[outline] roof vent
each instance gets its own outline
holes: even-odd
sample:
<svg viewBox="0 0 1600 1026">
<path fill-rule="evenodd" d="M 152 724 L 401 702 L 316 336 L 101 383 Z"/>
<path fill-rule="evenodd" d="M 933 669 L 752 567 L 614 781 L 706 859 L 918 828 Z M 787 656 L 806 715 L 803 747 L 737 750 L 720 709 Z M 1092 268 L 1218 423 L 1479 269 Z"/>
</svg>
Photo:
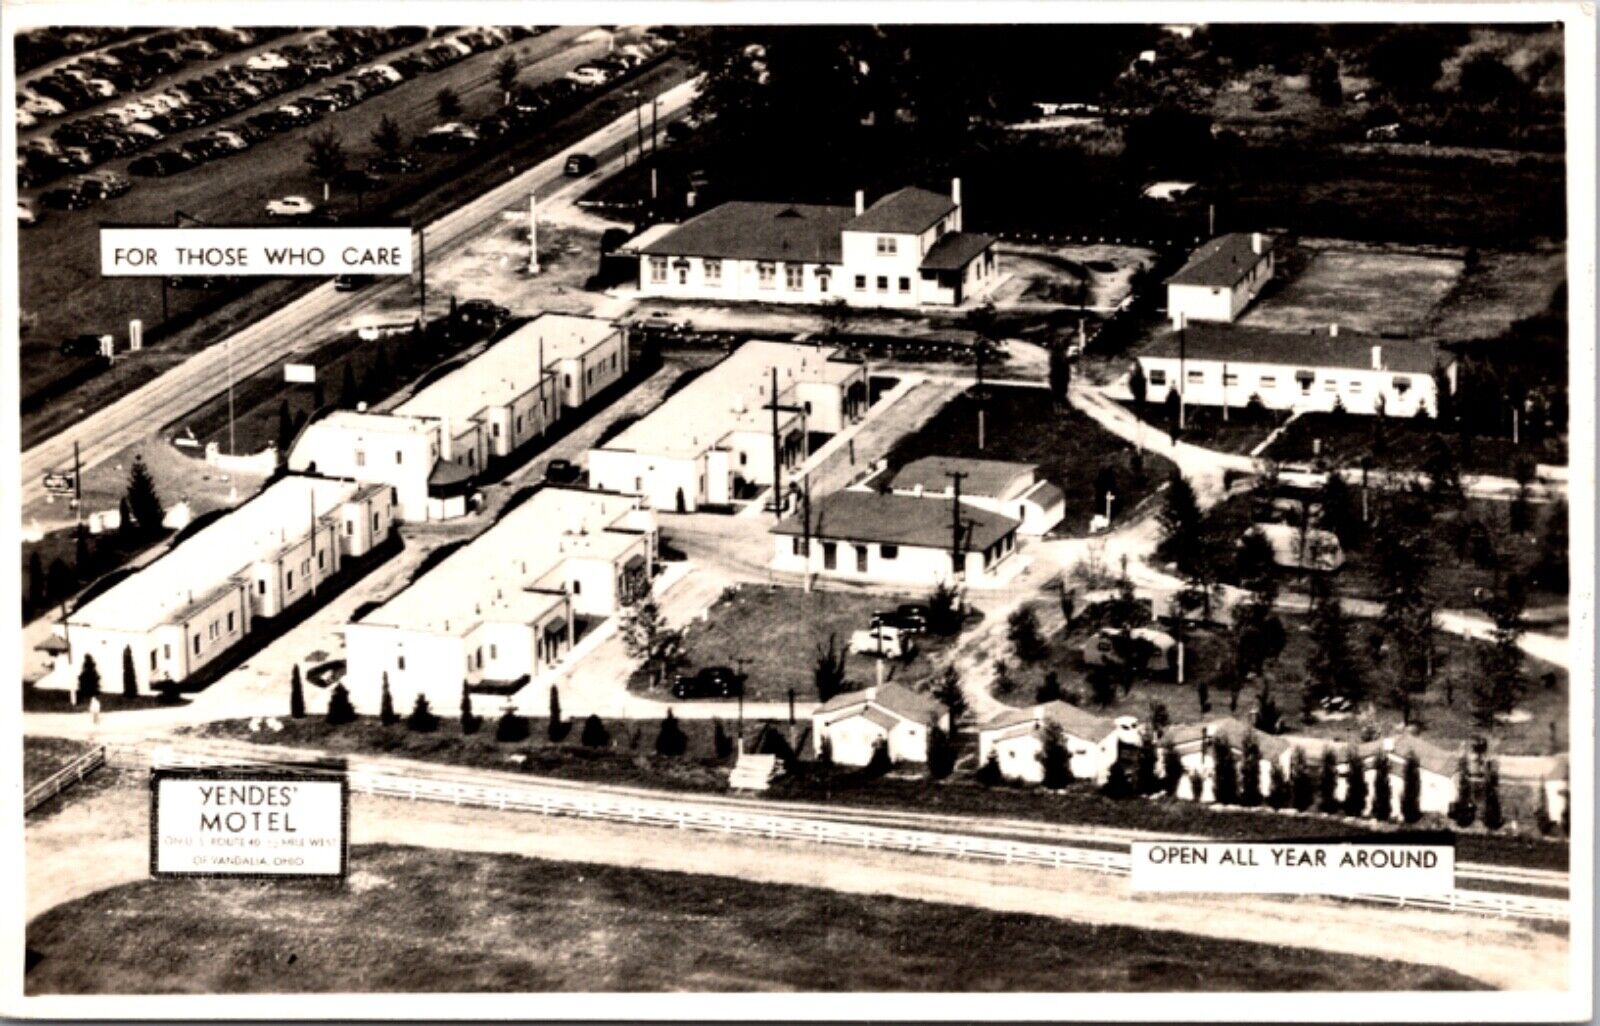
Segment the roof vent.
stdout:
<svg viewBox="0 0 1600 1026">
<path fill-rule="evenodd" d="M 789 206 L 780 211 L 775 217 L 783 219 L 798 219 L 803 216 L 793 207 Z"/>
</svg>

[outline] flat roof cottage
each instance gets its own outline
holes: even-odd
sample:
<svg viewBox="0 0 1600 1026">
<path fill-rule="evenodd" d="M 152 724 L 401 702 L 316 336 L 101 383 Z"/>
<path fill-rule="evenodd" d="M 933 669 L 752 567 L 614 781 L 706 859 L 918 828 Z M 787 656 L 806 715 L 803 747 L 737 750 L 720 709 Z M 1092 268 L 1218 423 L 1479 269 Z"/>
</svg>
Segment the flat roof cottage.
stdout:
<svg viewBox="0 0 1600 1026">
<path fill-rule="evenodd" d="M 954 474 L 961 474 L 961 496 L 963 503 L 1021 521 L 1020 534 L 1037 536 L 1045 534 L 1063 520 L 1065 496 L 1053 482 L 1038 479 L 1038 465 L 1014 462 L 929 455 L 910 462 L 898 471 L 888 485 L 891 493 L 922 498 L 954 498 Z"/>
<path fill-rule="evenodd" d="M 855 206 L 735 201 L 721 204 L 668 231 L 655 231 L 634 247 L 640 258 L 640 292 L 650 297 L 793 303 L 822 303 L 840 299 L 854 306 L 911 308 L 922 305 L 958 305 L 993 288 L 999 276 L 993 236 L 963 231 L 960 179 L 954 179 L 949 195 L 915 187 L 901 188 L 866 206 L 864 193 L 857 193 Z"/>
</svg>

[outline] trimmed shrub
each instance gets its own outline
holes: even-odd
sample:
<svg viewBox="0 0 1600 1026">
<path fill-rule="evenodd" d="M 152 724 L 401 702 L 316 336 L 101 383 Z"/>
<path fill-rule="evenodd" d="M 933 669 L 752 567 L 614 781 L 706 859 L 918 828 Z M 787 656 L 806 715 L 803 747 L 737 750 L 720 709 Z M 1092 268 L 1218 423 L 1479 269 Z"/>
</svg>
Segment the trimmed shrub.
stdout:
<svg viewBox="0 0 1600 1026">
<path fill-rule="evenodd" d="M 410 731 L 422 733 L 430 733 L 436 731 L 439 726 L 439 718 L 433 713 L 425 695 L 418 693 L 412 709 L 407 718 L 406 725 Z"/>
<path fill-rule="evenodd" d="M 382 683 L 380 713 L 380 721 L 384 727 L 389 727 L 394 725 L 399 721 L 394 705 L 387 672 L 382 675 Z"/>
<path fill-rule="evenodd" d="M 471 702 L 470 692 L 463 682 L 460 712 L 460 727 L 463 735 L 472 735 L 478 732 L 482 724 L 482 719 L 474 713 Z"/>
<path fill-rule="evenodd" d="M 655 744 L 655 749 L 658 755 L 666 757 L 680 757 L 687 751 L 688 739 L 670 708 L 661 722 Z"/>
<path fill-rule="evenodd" d="M 611 742 L 611 735 L 599 717 L 594 714 L 590 714 L 585 721 L 580 739 L 582 746 L 590 748 L 604 748 L 609 746 Z"/>
<path fill-rule="evenodd" d="M 518 714 L 514 708 L 508 706 L 502 713 L 497 722 L 494 739 L 499 743 L 519 743 L 528 740 L 530 733 L 530 727 L 528 719 Z"/>
<path fill-rule="evenodd" d="M 331 691 L 326 716 L 326 721 L 329 725 L 336 726 L 348 724 L 354 722 L 357 716 L 349 697 L 348 689 L 341 683 L 335 685 Z"/>
<path fill-rule="evenodd" d="M 1413 753 L 1406 753 L 1402 780 L 1402 790 L 1400 798 L 1400 814 L 1403 821 L 1409 824 L 1418 822 L 1422 815 L 1421 804 L 1421 784 L 1420 767 Z"/>
<path fill-rule="evenodd" d="M 306 715 L 306 710 L 302 679 L 298 664 L 295 664 L 292 669 L 291 678 L 290 715 L 292 719 L 303 719 Z"/>
<path fill-rule="evenodd" d="M 1346 786 L 1342 809 L 1345 815 L 1353 817 L 1361 817 L 1366 814 L 1368 802 L 1368 790 L 1364 766 L 1357 750 L 1352 746 L 1346 753 Z"/>
</svg>

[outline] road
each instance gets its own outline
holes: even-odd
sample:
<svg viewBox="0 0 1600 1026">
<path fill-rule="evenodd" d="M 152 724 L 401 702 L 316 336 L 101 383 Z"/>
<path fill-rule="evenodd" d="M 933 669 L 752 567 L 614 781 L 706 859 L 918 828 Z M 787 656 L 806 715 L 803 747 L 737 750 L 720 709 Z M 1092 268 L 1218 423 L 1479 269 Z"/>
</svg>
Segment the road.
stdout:
<svg viewBox="0 0 1600 1026">
<path fill-rule="evenodd" d="M 330 282 L 196 355 L 136 391 L 96 411 L 22 455 L 22 502 L 25 516 L 42 514 L 42 474 L 71 465 L 74 444 L 79 445 L 83 466 L 88 470 L 149 435 L 176 415 L 225 390 L 229 380 L 258 372 L 316 339 L 318 326 L 380 306 L 385 297 L 414 288 L 408 277 L 353 293 L 338 293 Z M 500 224 L 504 210 L 524 209 L 528 194 L 562 198 L 588 187 L 588 180 L 569 180 L 563 176 L 564 153 L 551 158 L 423 228 L 430 254 L 436 257 L 459 248 Z M 636 117 L 631 112 L 589 136 L 579 147 L 606 161 L 626 148 L 635 134 Z M 662 95 L 659 118 L 666 123 L 683 113 L 694 93 L 693 83 L 684 83 Z"/>
</svg>

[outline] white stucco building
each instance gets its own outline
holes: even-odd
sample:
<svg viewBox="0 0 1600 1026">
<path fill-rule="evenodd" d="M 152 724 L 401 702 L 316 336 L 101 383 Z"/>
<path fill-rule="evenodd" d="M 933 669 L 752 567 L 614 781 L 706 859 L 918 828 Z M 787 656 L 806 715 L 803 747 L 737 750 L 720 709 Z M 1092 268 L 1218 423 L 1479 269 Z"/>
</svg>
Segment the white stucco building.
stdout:
<svg viewBox="0 0 1600 1026">
<path fill-rule="evenodd" d="M 931 587 L 941 582 L 953 584 L 959 579 L 970 583 L 993 578 L 997 568 L 1015 552 L 1019 520 L 960 504 L 960 561 L 953 558 L 957 532 L 954 501 L 846 490 L 811 503 L 808 531 L 804 507 L 772 528 L 774 551 L 771 566 L 776 571 L 799 574 L 809 573 L 842 580 Z"/>
<path fill-rule="evenodd" d="M 1229 323 L 1235 320 L 1273 277 L 1275 270 L 1275 238 L 1259 232 L 1228 234 L 1216 237 L 1196 249 L 1182 268 L 1166 280 L 1169 317 L 1175 328 L 1186 322 L 1205 321 Z"/>
<path fill-rule="evenodd" d="M 892 494 L 924 498 L 953 498 L 955 493 L 954 474 L 960 474 L 960 496 L 963 504 L 1020 520 L 1019 535 L 1041 536 L 1060 523 L 1064 515 L 1064 493 L 1054 483 L 1039 478 L 1037 465 L 1004 461 L 931 456 L 914 460 L 900 469 L 888 483 Z"/>
<path fill-rule="evenodd" d="M 978 731 L 978 766 L 986 765 L 992 754 L 1004 778 L 1037 784 L 1044 778 L 1041 757 L 1047 724 L 1053 724 L 1061 730 L 1073 779 L 1104 783 L 1112 765 L 1122 757 L 1125 749 L 1141 747 L 1142 742 L 1136 720 L 1130 716 L 1112 720 L 1060 701 L 1025 708 L 1006 710 L 984 723 Z"/>
<path fill-rule="evenodd" d="M 612 439 L 588 453 L 589 480 L 593 487 L 642 496 L 648 505 L 658 510 L 692 512 L 702 506 L 724 506 L 774 482 L 775 463 L 787 469 L 798 465 L 809 453 L 808 436 L 814 433 L 836 434 L 865 414 L 868 397 L 865 364 L 835 359 L 828 349 L 812 345 L 750 341 Z M 778 445 L 774 447 L 774 404 Z"/>
<path fill-rule="evenodd" d="M 454 708 L 464 684 L 513 681 L 534 676 L 559 662 L 572 649 L 576 616 L 607 618 L 650 587 L 650 571 L 656 557 L 657 531 L 654 515 L 631 496 L 546 485 L 502 517 L 494 526 L 448 556 L 383 605 L 346 626 L 346 684 L 357 710 L 376 712 L 386 677 L 397 709 L 408 709 L 418 693 L 425 693 L 435 710 Z"/>
<path fill-rule="evenodd" d="M 640 292 L 647 297 L 779 303 L 822 303 L 841 299 L 854 307 L 909 308 L 925 305 L 958 305 L 990 290 L 1000 277 L 993 236 L 964 231 L 960 179 L 955 179 L 948 195 L 914 187 L 898 189 L 867 207 L 863 193 L 857 192 L 854 207 L 795 203 L 725 202 L 667 232 L 653 232 L 650 239 L 638 245 Z"/>
<path fill-rule="evenodd" d="M 885 745 L 891 762 L 926 763 L 928 756 L 929 729 L 935 725 L 948 733 L 950 726 L 948 711 L 933 699 L 893 683 L 837 695 L 816 709 L 812 716 L 812 735 L 815 754 L 820 756 L 825 742 L 831 747 L 832 759 L 838 765 L 863 766 L 870 762 L 875 748 L 880 742 Z"/>
<path fill-rule="evenodd" d="M 1312 331 L 1286 331 L 1192 323 L 1162 336 L 1137 360 L 1146 382 L 1146 400 L 1153 403 L 1165 402 L 1169 392 L 1177 392 L 1188 405 L 1244 407 L 1257 398 L 1267 409 L 1324 413 L 1339 408 L 1354 414 L 1375 415 L 1380 403 L 1387 416 L 1409 417 L 1424 409 L 1437 416 L 1435 368 L 1442 368 L 1454 388 L 1454 357 L 1431 342 L 1358 335 L 1340 331 L 1336 325 Z"/>
<path fill-rule="evenodd" d="M 104 691 L 121 691 L 124 648 L 131 651 L 138 688 L 148 694 L 161 682 L 184 682 L 248 635 L 259 618 L 273 618 L 292 606 L 313 600 L 319 585 L 336 574 L 347 558 L 362 556 L 389 536 L 394 522 L 392 492 L 385 486 L 303 476 L 287 476 L 274 482 L 256 496 L 174 542 L 169 550 L 69 613 L 61 636 L 67 645 L 65 686 L 76 682 L 86 656 L 93 656 Z"/>
<path fill-rule="evenodd" d="M 440 376 L 387 413 L 335 411 L 308 425 L 296 440 L 287 463 L 292 470 L 338 475 L 394 486 L 402 520 L 444 519 L 465 514 L 472 481 L 494 461 L 509 458 L 548 431 L 567 412 L 580 408 L 627 373 L 628 363 L 627 335 L 620 327 L 601 319 L 544 313 L 474 358 Z"/>
</svg>

